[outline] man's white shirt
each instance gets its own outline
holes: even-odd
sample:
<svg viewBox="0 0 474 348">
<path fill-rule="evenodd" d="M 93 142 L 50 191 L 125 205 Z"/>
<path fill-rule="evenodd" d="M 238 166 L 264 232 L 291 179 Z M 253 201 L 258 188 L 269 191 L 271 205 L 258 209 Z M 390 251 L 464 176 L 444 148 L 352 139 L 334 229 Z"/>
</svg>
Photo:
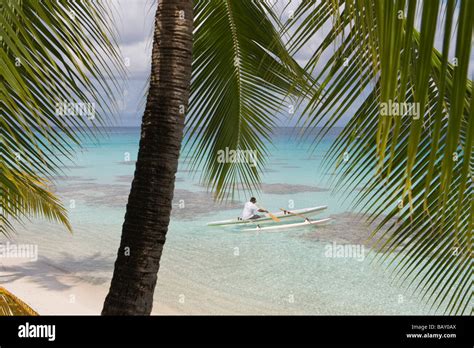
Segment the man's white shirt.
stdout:
<svg viewBox="0 0 474 348">
<path fill-rule="evenodd" d="M 242 219 L 248 219 L 257 214 L 259 208 L 253 203 L 251 202 L 246 202 L 242 214 Z"/>
</svg>

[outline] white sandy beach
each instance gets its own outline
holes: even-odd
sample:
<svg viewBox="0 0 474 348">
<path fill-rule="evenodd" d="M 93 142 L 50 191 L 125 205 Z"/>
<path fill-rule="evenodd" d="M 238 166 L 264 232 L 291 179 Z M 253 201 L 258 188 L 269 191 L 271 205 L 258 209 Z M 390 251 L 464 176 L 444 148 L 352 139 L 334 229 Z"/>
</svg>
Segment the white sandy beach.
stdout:
<svg viewBox="0 0 474 348">
<path fill-rule="evenodd" d="M 103 302 L 108 290 L 108 285 L 96 285 L 84 280 L 77 276 L 40 260 L 36 262 L 34 278 L 43 275 L 44 283 L 38 282 L 31 278 L 27 272 L 16 278 L 16 269 L 22 269 L 23 271 L 28 268 L 28 264 L 33 261 L 21 259 L 0 259 L 0 279 L 7 278 L 15 278 L 14 280 L 0 284 L 6 289 L 21 299 L 33 309 L 41 315 L 99 315 L 102 309 Z M 156 302 L 154 302 L 153 314 L 180 314 L 177 310 Z M 61 284 L 61 286 L 55 286 L 55 284 Z"/>
</svg>

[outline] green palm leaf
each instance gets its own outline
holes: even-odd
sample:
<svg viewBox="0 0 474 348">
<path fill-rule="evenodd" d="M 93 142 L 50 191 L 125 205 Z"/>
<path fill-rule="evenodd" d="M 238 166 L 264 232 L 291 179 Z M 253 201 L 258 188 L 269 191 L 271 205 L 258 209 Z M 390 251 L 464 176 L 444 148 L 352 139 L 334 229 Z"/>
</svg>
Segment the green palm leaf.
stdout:
<svg viewBox="0 0 474 348">
<path fill-rule="evenodd" d="M 472 313 L 472 237 L 474 196 L 472 175 L 473 151 L 472 82 L 467 78 L 474 18 L 473 1 L 449 1 L 441 8 L 439 1 L 424 1 L 418 7 L 415 1 L 391 0 L 387 1 L 347 1 L 314 3 L 305 1 L 296 12 L 296 18 L 288 26 L 293 32 L 292 47 L 295 52 L 306 44 L 329 21 L 333 22 L 332 28 L 310 59 L 307 65 L 315 80 L 322 81 L 314 89 L 300 121 L 305 126 L 322 126 L 321 137 L 340 119 L 351 110 L 356 110 L 328 153 L 325 166 L 337 168 L 333 184 L 340 191 L 363 187 L 354 202 L 354 207 L 364 212 L 370 221 L 383 216 L 382 221 L 372 235 L 378 242 L 379 260 L 391 268 L 400 281 L 407 284 L 430 304 L 433 310 L 453 314 Z M 400 103 L 413 103 L 419 106 L 419 115 L 396 114 L 381 115 L 382 105 L 389 102 Z M 457 64 L 449 64 L 452 27 L 457 27 L 455 41 Z M 442 54 L 433 48 L 436 29 L 442 27 L 444 36 Z M 321 69 L 320 57 L 326 54 L 330 57 Z M 421 21 L 420 27 L 416 27 L 417 14 Z M 396 223 L 390 222 L 394 216 L 398 219 Z M 458 11 L 458 23 L 453 22 Z M 439 21 L 441 10 L 444 20 Z"/>
<path fill-rule="evenodd" d="M 74 149 L 86 137 L 94 137 L 99 127 L 109 124 L 116 107 L 111 101 L 118 90 L 117 76 L 124 77 L 116 42 L 116 35 L 111 24 L 110 9 L 101 2 L 88 3 L 84 2 L 37 1 L 8 0 L 0 3 L 0 58 L 1 72 L 0 89 L 2 113 L 1 124 L 1 200 L 0 210 L 1 234 L 13 230 L 11 219 L 19 220 L 25 217 L 42 216 L 61 223 L 71 230 L 66 212 L 59 199 L 47 190 L 47 178 L 60 172 L 60 166 L 71 159 Z M 78 106 L 83 114 L 74 113 L 67 110 L 70 105 Z M 110 60 L 104 59 L 104 51 Z"/>
<path fill-rule="evenodd" d="M 302 78 L 303 72 L 288 53 L 279 35 L 278 19 L 271 7 L 264 2 L 211 0 L 195 2 L 195 32 L 193 52 L 193 73 L 187 130 L 188 140 L 186 144 L 193 169 L 203 166 L 202 182 L 210 189 L 214 191 L 216 199 L 225 199 L 233 196 L 238 189 L 245 190 L 254 188 L 260 181 L 260 173 L 264 168 L 267 152 L 265 141 L 270 141 L 272 129 L 275 125 L 275 114 L 292 104 L 291 99 L 284 100 L 289 93 L 297 94 L 302 91 L 293 87 L 295 80 Z M 219 161 L 219 154 L 226 149 L 254 155 L 256 161 L 230 163 Z"/>
</svg>

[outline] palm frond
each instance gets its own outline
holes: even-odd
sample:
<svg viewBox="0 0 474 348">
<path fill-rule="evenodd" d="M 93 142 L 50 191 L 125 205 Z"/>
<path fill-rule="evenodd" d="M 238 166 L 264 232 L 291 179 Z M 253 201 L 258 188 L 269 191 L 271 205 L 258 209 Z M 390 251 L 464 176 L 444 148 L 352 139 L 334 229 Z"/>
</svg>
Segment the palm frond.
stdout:
<svg viewBox="0 0 474 348">
<path fill-rule="evenodd" d="M 330 2 L 304 2 L 296 12 L 298 21 L 292 21 L 294 50 L 300 49 L 331 20 L 333 27 L 309 60 L 307 66 L 315 79 L 323 81 L 315 88 L 299 122 L 308 126 L 323 126 L 320 136 L 324 136 L 344 115 L 356 110 L 328 153 L 325 165 L 337 168 L 333 184 L 340 191 L 363 187 L 354 202 L 354 207 L 365 213 L 370 222 L 383 215 L 382 221 L 371 236 L 379 242 L 376 249 L 384 250 L 378 259 L 388 265 L 401 282 L 406 282 L 430 304 L 433 310 L 453 314 L 472 313 L 472 240 L 474 189 L 472 177 L 473 150 L 472 83 L 468 77 L 474 15 L 473 1 L 449 1 L 445 5 L 437 1 L 423 1 L 419 7 L 415 1 L 396 0 L 382 1 L 337 1 L 333 11 L 329 11 Z M 382 108 L 390 103 L 400 106 L 405 103 L 419 109 L 414 114 L 406 110 L 383 115 Z M 443 30 L 443 46 L 441 54 L 434 48 L 435 34 L 440 26 Z M 455 43 L 457 64 L 449 62 L 453 27 L 457 27 Z M 321 64 L 321 56 L 330 55 L 326 64 Z M 445 21 L 438 21 L 442 12 Z M 419 27 L 416 18 L 421 19 Z"/>
<path fill-rule="evenodd" d="M 36 316 L 39 314 L 31 308 L 25 303 L 20 299 L 4 288 L 0 286 L 0 316 Z"/>
<path fill-rule="evenodd" d="M 119 92 L 118 78 L 125 77 L 116 43 L 116 37 L 110 16 L 110 8 L 103 2 L 80 2 L 7 0 L 0 3 L 0 57 L 1 73 L 0 88 L 2 115 L 0 122 L 1 130 L 2 179 L 1 214 L 3 232 L 7 230 L 12 231 L 12 224 L 7 221 L 9 217 L 16 219 L 21 216 L 43 215 L 48 218 L 61 222 L 68 227 L 66 212 L 57 198 L 45 190 L 43 183 L 45 179 L 60 172 L 60 166 L 71 159 L 75 147 L 86 137 L 93 139 L 100 132 L 98 127 L 109 124 L 116 109 L 114 94 Z"/>
<path fill-rule="evenodd" d="M 195 6 L 195 25 L 193 71 L 190 106 L 187 121 L 187 139 L 186 148 L 190 149 L 191 168 L 203 167 L 202 182 L 215 193 L 216 199 L 226 199 L 233 196 L 238 189 L 245 190 L 258 186 L 267 153 L 266 142 L 271 142 L 271 133 L 275 123 L 277 113 L 289 107 L 283 102 L 288 94 L 302 92 L 297 89 L 292 89 L 293 81 L 302 77 L 302 71 L 288 53 L 279 35 L 279 23 L 272 7 L 261 1 L 212 1 L 196 1 Z M 219 156 L 226 150 L 255 157 L 252 161 L 220 161 Z M 290 99 L 286 99 L 288 103 L 292 103 Z"/>
</svg>

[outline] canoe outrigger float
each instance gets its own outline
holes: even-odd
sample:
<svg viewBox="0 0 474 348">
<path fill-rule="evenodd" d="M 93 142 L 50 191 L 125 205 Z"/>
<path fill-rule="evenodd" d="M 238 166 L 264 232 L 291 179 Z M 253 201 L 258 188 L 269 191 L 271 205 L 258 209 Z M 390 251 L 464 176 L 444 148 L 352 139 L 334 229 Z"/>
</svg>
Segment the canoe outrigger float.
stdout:
<svg viewBox="0 0 474 348">
<path fill-rule="evenodd" d="M 240 218 L 218 221 L 208 223 L 207 226 L 218 226 L 222 227 L 240 225 L 252 225 L 256 227 L 244 229 L 242 231 L 253 231 L 276 230 L 281 230 L 295 228 L 307 227 L 313 225 L 317 225 L 324 224 L 330 221 L 332 219 L 328 218 L 317 220 L 312 220 L 308 218 L 311 216 L 317 214 L 327 209 L 327 206 L 319 206 L 315 207 L 294 210 L 290 211 L 285 209 L 280 208 L 281 211 L 276 213 L 270 213 L 258 219 L 244 219 Z M 305 221 L 292 224 L 280 224 L 266 227 L 262 227 L 262 225 L 274 223 L 276 221 L 285 220 L 285 222 L 290 222 L 296 220 L 301 220 L 302 217 Z"/>
<path fill-rule="evenodd" d="M 332 220 L 331 218 L 323 218 L 325 219 L 314 220 L 310 220 L 308 219 L 303 222 L 299 223 L 289 224 L 276 225 L 272 226 L 261 227 L 257 224 L 258 225 L 254 228 L 243 229 L 242 231 L 259 231 L 282 230 L 294 228 L 301 228 L 308 227 L 314 225 L 322 225 L 326 224 Z"/>
</svg>

